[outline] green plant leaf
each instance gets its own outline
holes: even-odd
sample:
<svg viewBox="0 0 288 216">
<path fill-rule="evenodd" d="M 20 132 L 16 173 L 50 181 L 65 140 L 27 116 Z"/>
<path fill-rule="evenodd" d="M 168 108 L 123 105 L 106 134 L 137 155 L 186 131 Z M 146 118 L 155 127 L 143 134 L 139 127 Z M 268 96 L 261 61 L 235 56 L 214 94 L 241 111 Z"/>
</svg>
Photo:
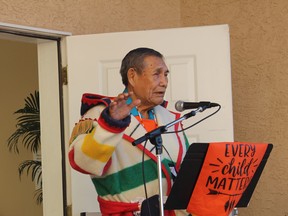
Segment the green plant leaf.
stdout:
<svg viewBox="0 0 288 216">
<path fill-rule="evenodd" d="M 27 177 L 31 171 L 31 173 L 32 181 L 38 184 L 42 184 L 42 178 L 40 178 L 42 175 L 42 166 L 41 161 L 35 160 L 25 160 L 20 164 L 18 168 L 19 176 L 20 179 L 26 169 L 26 171 Z"/>
<path fill-rule="evenodd" d="M 8 148 L 10 152 L 13 151 L 19 155 L 19 145 L 21 145 L 28 150 L 36 154 L 40 149 L 41 145 L 40 121 L 40 113 L 39 92 L 35 90 L 34 94 L 30 93 L 30 95 L 25 99 L 25 103 L 24 107 L 13 113 L 19 116 L 15 119 L 17 120 L 15 132 L 8 138 L 7 143 Z M 42 189 L 42 166 L 41 161 L 35 160 L 26 160 L 19 165 L 18 170 L 20 181 L 22 174 L 26 172 L 27 176 L 31 175 L 31 181 L 37 183 L 40 187 L 35 191 L 35 195 L 37 204 L 41 204 L 43 200 Z"/>
<path fill-rule="evenodd" d="M 9 151 L 13 151 L 18 154 L 19 152 L 19 147 L 18 145 L 22 144 L 26 149 L 31 151 L 35 153 L 40 149 L 40 109 L 39 92 L 35 90 L 34 95 L 30 94 L 25 100 L 25 107 L 18 110 L 13 114 L 21 115 L 17 117 L 16 131 L 8 138 L 8 147 Z"/>
</svg>

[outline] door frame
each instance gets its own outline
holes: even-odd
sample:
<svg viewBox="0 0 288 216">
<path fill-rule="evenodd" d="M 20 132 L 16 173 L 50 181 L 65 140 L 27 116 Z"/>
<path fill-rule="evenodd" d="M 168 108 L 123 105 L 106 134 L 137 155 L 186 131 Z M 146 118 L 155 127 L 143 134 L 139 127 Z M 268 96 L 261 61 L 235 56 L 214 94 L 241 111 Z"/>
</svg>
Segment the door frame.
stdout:
<svg viewBox="0 0 288 216">
<path fill-rule="evenodd" d="M 61 53 L 62 40 L 67 36 L 71 35 L 71 33 L 11 24 L 0 22 L 0 39 L 8 39 L 14 41 L 18 41 L 37 44 L 38 60 L 38 75 L 40 98 L 40 104 L 41 110 L 40 114 L 41 140 L 41 151 L 43 191 L 43 216 L 49 216 L 51 215 L 68 216 L 68 207 L 69 202 L 67 192 L 66 159 L 65 121 L 64 114 L 65 104 L 63 100 L 66 93 L 63 87 L 62 72 L 62 67 L 63 63 Z"/>
</svg>

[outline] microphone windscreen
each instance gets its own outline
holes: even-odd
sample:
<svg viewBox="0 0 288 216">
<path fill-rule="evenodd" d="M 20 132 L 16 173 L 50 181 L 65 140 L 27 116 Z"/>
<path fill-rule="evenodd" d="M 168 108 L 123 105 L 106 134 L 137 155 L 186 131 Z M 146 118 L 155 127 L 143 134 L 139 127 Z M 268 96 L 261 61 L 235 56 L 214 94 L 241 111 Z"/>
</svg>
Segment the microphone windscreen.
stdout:
<svg viewBox="0 0 288 216">
<path fill-rule="evenodd" d="M 184 110 L 184 102 L 180 100 L 176 102 L 175 105 L 175 109 L 179 112 L 185 111 Z"/>
</svg>

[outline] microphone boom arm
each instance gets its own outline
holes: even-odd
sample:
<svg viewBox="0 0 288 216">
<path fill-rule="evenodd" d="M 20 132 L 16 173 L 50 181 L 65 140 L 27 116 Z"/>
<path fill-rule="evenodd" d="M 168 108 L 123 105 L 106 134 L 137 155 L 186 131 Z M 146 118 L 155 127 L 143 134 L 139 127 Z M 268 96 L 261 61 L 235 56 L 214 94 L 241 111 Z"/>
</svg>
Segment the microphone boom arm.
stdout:
<svg viewBox="0 0 288 216">
<path fill-rule="evenodd" d="M 196 115 L 199 112 L 201 112 L 205 110 L 205 108 L 201 107 L 200 107 L 196 110 L 194 110 L 184 115 L 180 118 L 173 121 L 164 126 L 160 126 L 157 128 L 147 133 L 143 136 L 137 139 L 132 142 L 132 145 L 135 146 L 149 139 L 153 145 L 154 144 L 155 144 L 153 139 L 157 136 L 158 136 L 164 133 L 171 127 L 179 122 L 180 122 L 189 118 Z"/>
</svg>

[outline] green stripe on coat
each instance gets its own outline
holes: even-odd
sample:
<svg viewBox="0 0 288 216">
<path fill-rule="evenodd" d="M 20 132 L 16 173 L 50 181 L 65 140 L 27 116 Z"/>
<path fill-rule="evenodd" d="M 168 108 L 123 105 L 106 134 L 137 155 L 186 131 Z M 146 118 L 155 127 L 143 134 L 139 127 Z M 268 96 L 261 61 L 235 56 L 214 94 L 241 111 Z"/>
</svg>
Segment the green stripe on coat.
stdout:
<svg viewBox="0 0 288 216">
<path fill-rule="evenodd" d="M 135 165 L 130 167 L 129 167 L 114 174 L 109 175 L 103 178 L 92 178 L 92 180 L 96 188 L 98 195 L 102 196 L 119 194 L 119 193 L 127 191 L 137 187 L 143 184 L 142 169 L 142 163 L 139 163 Z M 145 177 L 146 183 L 147 183 L 154 180 L 158 178 L 157 173 L 157 165 L 154 161 L 150 159 L 151 160 L 146 160 L 144 163 Z"/>
</svg>

